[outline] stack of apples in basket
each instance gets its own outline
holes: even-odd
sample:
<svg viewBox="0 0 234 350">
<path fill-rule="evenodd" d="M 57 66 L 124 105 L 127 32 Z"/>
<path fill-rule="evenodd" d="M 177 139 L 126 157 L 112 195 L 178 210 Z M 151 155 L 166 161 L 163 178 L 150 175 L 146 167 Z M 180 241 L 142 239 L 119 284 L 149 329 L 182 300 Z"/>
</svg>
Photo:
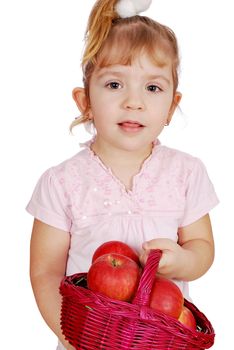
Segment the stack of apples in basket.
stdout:
<svg viewBox="0 0 234 350">
<path fill-rule="evenodd" d="M 97 248 L 92 257 L 92 263 L 87 274 L 87 285 L 90 290 L 101 293 L 112 299 L 128 302 L 132 301 L 136 293 L 142 272 L 142 268 L 137 253 L 131 247 L 124 243 L 119 241 L 110 241 L 103 244 Z M 172 281 L 163 277 L 156 275 L 152 290 L 150 296 L 150 302 L 149 306 L 153 309 L 175 318 L 185 326 L 192 330 L 196 330 L 196 321 L 193 314 L 184 304 L 184 298 L 182 293 L 178 286 Z"/>
</svg>

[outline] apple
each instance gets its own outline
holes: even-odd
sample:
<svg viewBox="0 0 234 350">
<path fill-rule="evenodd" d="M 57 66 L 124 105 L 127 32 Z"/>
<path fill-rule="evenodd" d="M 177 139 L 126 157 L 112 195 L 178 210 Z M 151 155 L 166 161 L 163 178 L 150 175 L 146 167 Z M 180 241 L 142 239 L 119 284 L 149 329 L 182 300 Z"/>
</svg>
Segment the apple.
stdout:
<svg viewBox="0 0 234 350">
<path fill-rule="evenodd" d="M 87 275 L 87 285 L 89 289 L 93 291 L 102 293 L 110 298 L 123 301 L 131 301 L 133 298 L 137 290 L 141 274 L 141 271 L 137 263 L 128 257 L 120 254 L 112 253 L 114 254 L 107 254 L 103 255 L 96 259 L 89 269 Z"/>
<path fill-rule="evenodd" d="M 182 293 L 179 288 L 175 283 L 168 279 L 160 276 L 156 276 L 155 279 L 150 296 L 150 300 L 149 305 L 151 308 L 164 313 L 174 318 L 178 319 L 181 314 L 184 302 L 184 298 Z"/>
<path fill-rule="evenodd" d="M 182 324 L 186 326 L 192 330 L 196 330 L 196 320 L 193 314 L 190 309 L 189 309 L 185 306 L 183 306 L 182 311 L 178 319 Z"/>
<path fill-rule="evenodd" d="M 109 241 L 104 243 L 97 248 L 94 253 L 92 259 L 92 263 L 100 256 L 101 256 L 108 253 L 114 253 L 121 254 L 130 258 L 136 262 L 138 264 L 140 264 L 138 255 L 134 249 L 133 249 L 125 243 L 120 241 L 116 241 L 112 240 L 114 241 Z"/>
</svg>

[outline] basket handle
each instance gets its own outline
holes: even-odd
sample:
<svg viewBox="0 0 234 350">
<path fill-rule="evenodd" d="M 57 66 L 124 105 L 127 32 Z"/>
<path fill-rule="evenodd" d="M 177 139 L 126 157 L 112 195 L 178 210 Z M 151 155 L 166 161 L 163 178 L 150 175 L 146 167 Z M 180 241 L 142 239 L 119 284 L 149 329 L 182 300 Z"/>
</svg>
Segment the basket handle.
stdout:
<svg viewBox="0 0 234 350">
<path fill-rule="evenodd" d="M 153 286 L 154 280 L 162 254 L 162 251 L 158 249 L 154 249 L 156 250 L 150 250 L 150 252 L 146 263 L 142 274 L 136 294 L 132 302 L 132 304 L 140 305 L 144 306 L 148 306 L 151 292 Z"/>
</svg>

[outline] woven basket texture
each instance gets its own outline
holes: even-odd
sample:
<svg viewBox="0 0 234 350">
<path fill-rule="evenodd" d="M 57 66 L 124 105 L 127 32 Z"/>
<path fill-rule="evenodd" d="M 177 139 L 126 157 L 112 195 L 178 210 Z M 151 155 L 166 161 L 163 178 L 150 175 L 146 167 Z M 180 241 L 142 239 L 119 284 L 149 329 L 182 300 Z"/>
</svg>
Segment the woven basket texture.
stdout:
<svg viewBox="0 0 234 350">
<path fill-rule="evenodd" d="M 161 250 L 152 250 L 150 253 L 142 275 L 136 295 L 132 303 L 124 302 L 111 299 L 99 293 L 87 289 L 86 281 L 87 273 L 81 273 L 66 277 L 62 281 L 60 287 L 60 292 L 62 296 L 61 321 L 61 328 L 65 337 L 76 349 L 89 350 L 95 350 L 99 349 L 104 350 L 147 350 L 151 349 L 164 350 L 171 349 L 175 350 L 194 349 L 209 349 L 214 343 L 215 334 L 212 325 L 203 313 L 193 304 L 185 299 L 185 304 L 193 313 L 197 322 L 197 330 L 193 331 L 186 327 L 179 321 L 158 311 L 154 310 L 149 307 L 149 299 L 155 276 L 161 256 Z"/>
</svg>

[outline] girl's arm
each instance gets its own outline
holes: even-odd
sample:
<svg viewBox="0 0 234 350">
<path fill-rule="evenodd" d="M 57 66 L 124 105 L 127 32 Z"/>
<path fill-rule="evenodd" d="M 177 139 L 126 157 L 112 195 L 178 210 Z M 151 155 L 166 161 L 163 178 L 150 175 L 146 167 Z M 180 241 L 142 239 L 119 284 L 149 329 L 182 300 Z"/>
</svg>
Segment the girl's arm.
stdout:
<svg viewBox="0 0 234 350">
<path fill-rule="evenodd" d="M 36 219 L 35 218 L 32 232 L 30 254 L 30 275 L 32 286 L 37 304 L 42 315 L 46 323 L 57 336 L 63 344 L 66 349 L 70 350 L 74 349 L 64 338 L 61 331 L 60 323 L 61 296 L 59 293 L 59 289 L 60 283 L 65 274 L 67 261 L 68 252 L 70 244 L 70 235 L 69 233 L 48 225 Z"/>
<path fill-rule="evenodd" d="M 212 264 L 214 259 L 214 243 L 210 219 L 208 214 L 207 214 L 195 222 L 187 226 L 180 228 L 178 232 L 178 243 L 175 242 L 169 239 L 156 239 L 143 243 L 143 250 L 140 259 L 143 264 L 145 264 L 150 249 L 161 249 L 163 253 L 159 266 L 158 272 L 168 278 L 174 278 L 179 280 L 188 281 L 194 280 L 205 274 Z"/>
</svg>

